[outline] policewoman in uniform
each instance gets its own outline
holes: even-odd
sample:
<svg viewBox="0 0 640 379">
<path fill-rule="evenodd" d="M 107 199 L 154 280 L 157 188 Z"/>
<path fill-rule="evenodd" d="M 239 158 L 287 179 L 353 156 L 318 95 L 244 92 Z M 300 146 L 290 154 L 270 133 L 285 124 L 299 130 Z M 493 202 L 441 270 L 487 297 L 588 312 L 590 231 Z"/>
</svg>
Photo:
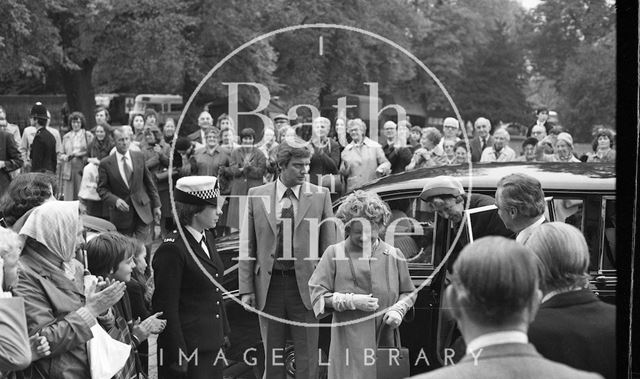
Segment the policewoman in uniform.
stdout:
<svg viewBox="0 0 640 379">
<path fill-rule="evenodd" d="M 180 178 L 176 183 L 174 194 L 175 205 L 179 220 L 179 230 L 169 233 L 155 253 L 152 264 L 155 274 L 155 290 L 152 300 L 153 312 L 163 312 L 167 322 L 166 330 L 158 336 L 158 373 L 160 379 L 177 378 L 201 379 L 223 378 L 223 359 L 216 360 L 221 348 L 228 346 L 229 325 L 223 303 L 222 291 L 206 276 L 201 267 L 215 280 L 222 279 L 224 271 L 223 263 L 216 251 L 212 231 L 221 213 L 217 205 L 220 194 L 217 177 L 209 176 L 192 176 Z M 189 252 L 189 247 L 194 255 Z"/>
</svg>

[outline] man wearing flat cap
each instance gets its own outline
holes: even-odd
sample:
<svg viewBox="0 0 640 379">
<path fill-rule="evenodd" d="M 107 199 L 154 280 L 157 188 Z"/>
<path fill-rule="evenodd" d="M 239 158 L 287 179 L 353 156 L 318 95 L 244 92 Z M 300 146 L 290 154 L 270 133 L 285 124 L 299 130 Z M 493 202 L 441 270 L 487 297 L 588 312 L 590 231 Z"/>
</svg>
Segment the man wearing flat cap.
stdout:
<svg viewBox="0 0 640 379">
<path fill-rule="evenodd" d="M 215 176 L 187 176 L 179 179 L 176 183 L 174 194 L 175 206 L 179 221 L 178 230 L 168 234 L 154 255 L 153 262 L 155 289 L 152 300 L 153 312 L 162 312 L 167 321 L 167 327 L 158 339 L 158 369 L 159 379 L 168 378 L 211 379 L 223 378 L 223 359 L 215 360 L 221 349 L 228 346 L 229 326 L 223 302 L 222 291 L 218 284 L 224 274 L 224 265 L 216 250 L 212 231 L 221 213 L 218 203 L 221 199 L 218 181 Z"/>
<path fill-rule="evenodd" d="M 273 118 L 274 128 L 276 132 L 276 134 L 277 142 L 281 142 L 284 137 L 284 133 L 283 129 L 286 127 L 290 126 L 290 121 L 288 117 L 284 114 L 276 114 Z"/>
</svg>

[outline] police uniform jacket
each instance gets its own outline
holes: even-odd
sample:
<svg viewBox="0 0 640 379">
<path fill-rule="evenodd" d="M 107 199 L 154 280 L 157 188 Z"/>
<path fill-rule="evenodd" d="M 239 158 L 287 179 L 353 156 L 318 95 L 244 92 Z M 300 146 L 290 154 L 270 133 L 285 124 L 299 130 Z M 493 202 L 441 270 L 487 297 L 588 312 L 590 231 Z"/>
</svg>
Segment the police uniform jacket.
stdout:
<svg viewBox="0 0 640 379">
<path fill-rule="evenodd" d="M 168 235 L 155 253 L 153 260 L 155 290 L 152 300 L 153 312 L 164 312 L 163 316 L 168 321 L 165 330 L 158 336 L 158 348 L 163 349 L 163 366 L 170 366 L 178 362 L 180 351 L 188 357 L 197 348 L 199 353 L 212 351 L 217 352 L 223 344 L 225 335 L 229 334 L 230 330 L 223 302 L 222 292 L 202 271 L 187 249 L 184 241 L 178 232 L 174 231 Z M 211 259 L 206 254 L 190 232 L 183 228 L 187 241 L 198 261 L 213 279 L 220 281 L 224 274 L 224 265 L 216 251 L 213 233 L 205 231 L 207 246 Z"/>
</svg>

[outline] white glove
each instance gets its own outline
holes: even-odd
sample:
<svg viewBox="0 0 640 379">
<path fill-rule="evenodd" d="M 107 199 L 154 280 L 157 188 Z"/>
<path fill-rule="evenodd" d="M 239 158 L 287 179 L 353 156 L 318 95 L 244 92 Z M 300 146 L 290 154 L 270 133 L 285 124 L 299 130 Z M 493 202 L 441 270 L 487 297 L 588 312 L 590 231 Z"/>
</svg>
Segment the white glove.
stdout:
<svg viewBox="0 0 640 379">
<path fill-rule="evenodd" d="M 373 298 L 371 294 L 366 295 L 356 294 L 352 294 L 352 299 L 353 309 L 359 309 L 357 310 L 372 312 L 379 308 L 378 302 L 378 298 Z"/>
<path fill-rule="evenodd" d="M 383 318 L 383 322 L 384 322 L 392 328 L 396 328 L 397 327 L 401 324 L 403 317 L 403 315 L 398 311 L 394 309 L 389 309 L 385 314 Z"/>
<path fill-rule="evenodd" d="M 340 293 L 333 293 L 332 299 L 333 307 L 336 311 L 354 310 L 358 309 L 364 311 L 375 311 L 379 307 L 377 298 L 373 298 L 371 294 L 367 295 L 355 294 L 350 293 L 346 294 Z"/>
</svg>

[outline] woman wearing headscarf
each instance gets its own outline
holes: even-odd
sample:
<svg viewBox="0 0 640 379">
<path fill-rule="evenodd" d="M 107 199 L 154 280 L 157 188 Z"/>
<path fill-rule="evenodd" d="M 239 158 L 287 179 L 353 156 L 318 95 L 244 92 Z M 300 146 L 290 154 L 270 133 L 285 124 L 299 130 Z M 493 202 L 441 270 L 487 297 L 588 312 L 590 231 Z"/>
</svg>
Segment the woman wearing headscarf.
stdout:
<svg viewBox="0 0 640 379">
<path fill-rule="evenodd" d="M 78 238 L 81 234 L 82 228 L 79 211 L 79 202 L 48 201 L 33 210 L 19 233 L 27 239 L 20 258 L 21 268 L 18 282 L 12 291 L 14 295 L 24 298 L 28 332 L 30 336 L 38 334 L 48 339 L 52 354 L 35 362 L 26 370 L 26 377 L 48 379 L 85 379 L 91 376 L 86 342 L 93 337 L 90 328 L 96 324 L 96 318 L 106 312 L 124 295 L 125 283 L 112 283 L 103 289 L 104 283 L 98 284 L 101 290 L 97 293 L 95 285 L 88 289 L 85 296 L 82 265 L 74 259 Z"/>
<path fill-rule="evenodd" d="M 394 339 L 394 330 L 400 325 L 405 314 L 413 305 L 415 298 L 406 260 L 401 251 L 383 241 L 380 236 L 392 215 L 387 204 L 382 201 L 378 195 L 357 190 L 346 198 L 337 211 L 336 217 L 344 222 L 347 239 L 327 248 L 309 281 L 310 295 L 314 313 L 319 319 L 333 312 L 333 323 L 349 323 L 345 325 L 331 327 L 331 342 L 329 354 L 329 378 L 349 378 L 376 379 L 376 365 L 366 363 L 366 349 L 377 349 L 377 341 L 382 346 L 391 346 Z"/>
</svg>

